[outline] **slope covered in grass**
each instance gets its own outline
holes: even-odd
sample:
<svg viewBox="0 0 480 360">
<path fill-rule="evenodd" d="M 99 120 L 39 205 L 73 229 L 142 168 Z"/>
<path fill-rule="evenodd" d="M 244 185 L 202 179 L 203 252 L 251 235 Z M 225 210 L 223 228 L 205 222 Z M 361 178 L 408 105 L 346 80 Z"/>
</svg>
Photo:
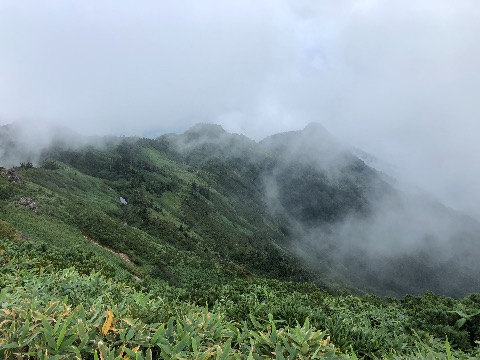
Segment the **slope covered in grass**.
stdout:
<svg viewBox="0 0 480 360">
<path fill-rule="evenodd" d="M 242 136 L 229 134 L 219 127 L 198 126 L 183 134 L 150 139 L 124 138 L 74 150 L 56 146 L 45 151 L 37 167 L 27 162 L 9 172 L 1 168 L 0 185 L 1 295 L 0 357 L 121 358 L 200 358 L 356 358 L 419 358 L 478 357 L 480 318 L 480 297 L 474 294 L 458 300 L 430 293 L 419 296 L 403 296 L 412 283 L 412 271 L 390 283 L 391 274 L 368 273 L 362 261 L 390 261 L 394 270 L 412 264 L 412 257 L 374 259 L 362 256 L 361 243 L 349 243 L 356 252 L 347 263 L 339 254 L 343 239 L 314 232 L 320 227 L 326 228 L 353 214 L 366 219 L 372 210 L 370 192 L 396 200 L 398 193 L 380 174 L 347 153 L 340 156 L 346 161 L 335 181 L 322 167 L 310 166 L 314 158 L 289 158 L 278 144 L 290 144 L 286 139 L 258 144 Z M 460 285 L 457 297 L 465 291 L 465 275 L 458 284 L 451 283 L 456 270 L 445 272 L 445 264 L 429 277 L 419 252 L 415 269 L 422 285 L 451 290 Z M 459 217 L 459 223 L 467 225 L 456 256 L 466 249 L 475 257 L 475 225 Z M 387 290 L 402 296 L 383 299 L 367 293 L 368 288 L 377 293 Z M 443 220 L 458 221 L 450 212 L 442 210 Z M 471 264 L 467 258 L 464 268 L 454 263 L 452 269 L 468 269 Z M 467 287 L 475 289 L 475 279 Z M 284 135 L 295 139 L 296 133 Z M 435 283 L 443 277 L 445 284 Z"/>
<path fill-rule="evenodd" d="M 402 300 L 381 300 L 374 297 L 336 296 L 320 291 L 311 285 L 258 279 L 242 280 L 238 279 L 204 290 L 217 292 L 220 298 L 213 304 L 195 305 L 191 299 L 200 293 L 185 294 L 185 290 L 158 283 L 145 284 L 143 290 L 139 289 L 111 273 L 106 276 L 94 270 L 87 274 L 79 272 L 76 267 L 64 268 L 65 263 L 56 261 L 60 257 L 66 257 L 66 253 L 55 253 L 54 248 L 45 249 L 30 241 L 7 240 L 0 243 L 1 288 L 0 297 L 0 358 L 34 358 L 123 359 L 127 357 L 140 359 L 199 358 L 211 359 L 230 358 L 287 358 L 296 359 L 333 358 L 344 359 L 388 357 L 392 359 L 419 358 L 449 358 L 468 359 L 480 355 L 471 342 L 472 336 L 478 336 L 478 323 L 473 312 L 480 305 L 478 296 L 458 301 L 429 294 L 422 297 L 408 297 Z M 83 261 L 78 259 L 75 263 L 81 270 Z M 97 262 L 91 269 L 102 268 Z"/>
</svg>

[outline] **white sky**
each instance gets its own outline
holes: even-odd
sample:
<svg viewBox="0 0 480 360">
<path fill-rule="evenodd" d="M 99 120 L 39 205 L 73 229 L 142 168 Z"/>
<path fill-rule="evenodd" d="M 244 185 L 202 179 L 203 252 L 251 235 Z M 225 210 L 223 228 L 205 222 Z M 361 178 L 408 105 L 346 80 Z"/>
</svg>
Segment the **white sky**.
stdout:
<svg viewBox="0 0 480 360">
<path fill-rule="evenodd" d="M 310 121 L 320 122 L 337 137 L 395 165 L 405 179 L 440 197 L 450 205 L 480 217 L 480 77 L 480 2 L 476 0 L 365 0 L 361 1 L 325 0 L 205 0 L 200 2 L 183 0 L 85 0 L 81 1 L 65 0 L 0 1 L 0 125 L 23 119 L 34 121 L 46 120 L 59 123 L 85 134 L 107 134 L 143 135 L 182 131 L 197 122 L 221 123 L 227 130 L 243 133 L 256 139 L 281 131 L 303 128 Z"/>
</svg>

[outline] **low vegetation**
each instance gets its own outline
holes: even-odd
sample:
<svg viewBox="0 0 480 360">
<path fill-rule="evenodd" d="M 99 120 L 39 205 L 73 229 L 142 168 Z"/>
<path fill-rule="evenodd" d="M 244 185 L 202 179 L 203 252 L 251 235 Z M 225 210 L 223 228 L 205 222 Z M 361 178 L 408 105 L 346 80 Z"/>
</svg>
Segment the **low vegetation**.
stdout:
<svg viewBox="0 0 480 360">
<path fill-rule="evenodd" d="M 199 305 L 192 294 L 199 294 L 198 290 L 174 288 L 165 283 L 153 285 L 139 289 L 118 278 L 105 276 L 93 267 L 90 273 L 84 274 L 72 267 L 64 268 L 50 261 L 49 251 L 38 253 L 38 246 L 29 242 L 2 241 L 0 247 L 1 285 L 0 300 L 0 357 L 6 359 L 16 358 L 59 359 L 168 359 L 177 358 L 208 359 L 253 359 L 270 358 L 283 359 L 346 358 L 387 358 L 391 359 L 418 358 L 472 359 L 480 356 L 480 349 L 473 339 L 477 336 L 480 322 L 478 316 L 479 296 L 473 296 L 459 301 L 430 294 L 419 297 L 407 297 L 401 300 L 351 296 L 337 297 L 321 291 L 311 285 L 260 279 L 238 280 L 205 291 L 215 291 L 217 299 L 214 303 Z"/>
<path fill-rule="evenodd" d="M 7 359 L 312 359 L 320 358 L 343 359 L 480 359 L 480 294 L 454 299 L 429 292 L 420 296 L 384 298 L 368 294 L 329 269 L 317 268 L 313 271 L 301 263 L 289 247 L 288 229 L 282 228 L 282 218 L 265 210 L 258 184 L 253 181 L 260 169 L 237 159 L 231 163 L 206 159 L 201 152 L 216 152 L 212 147 L 185 154 L 173 149 L 168 140 L 126 139 L 101 148 L 87 148 L 77 151 L 51 150 L 39 166 L 24 165 L 0 177 L 0 358 Z M 244 159 L 248 157 L 250 143 L 245 142 Z"/>
</svg>

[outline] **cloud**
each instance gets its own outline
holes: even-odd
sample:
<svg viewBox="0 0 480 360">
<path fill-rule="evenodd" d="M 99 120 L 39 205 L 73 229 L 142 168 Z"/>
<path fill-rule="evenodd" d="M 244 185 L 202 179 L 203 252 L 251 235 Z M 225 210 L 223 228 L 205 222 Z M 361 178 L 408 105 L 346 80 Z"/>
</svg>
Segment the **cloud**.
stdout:
<svg viewBox="0 0 480 360">
<path fill-rule="evenodd" d="M 234 2 L 229 6 L 208 1 L 201 5 L 191 5 L 185 2 L 142 2 L 133 4 L 112 2 L 94 2 L 77 3 L 53 2 L 51 7 L 27 2 L 29 7 L 18 5 L 4 6 L 1 44 L 6 56 L 2 63 L 7 80 L 1 90 L 3 102 L 3 117 L 44 117 L 69 124 L 88 132 L 125 131 L 136 132 L 153 127 L 184 127 L 201 120 L 214 120 L 217 115 L 235 109 L 252 106 L 266 78 L 282 70 L 285 47 L 282 43 L 284 33 L 276 18 L 266 6 L 253 6 L 251 2 Z"/>
<path fill-rule="evenodd" d="M 480 187 L 476 181 L 480 176 L 480 166 L 477 161 L 480 106 L 476 98 L 480 91 L 480 49 L 478 45 L 480 3 L 473 0 L 457 1 L 438 0 L 390 2 L 377 0 L 363 1 L 221 1 L 206 0 L 200 3 L 177 1 L 94 1 L 68 2 L 57 0 L 46 2 L 20 0 L 0 3 L 0 125 L 19 119 L 48 120 L 70 127 L 83 134 L 104 134 L 108 133 L 145 135 L 183 131 L 195 122 L 218 122 L 228 130 L 243 133 L 258 140 L 272 133 L 301 128 L 311 121 L 318 121 L 338 137 L 395 165 L 406 180 L 427 189 L 450 205 L 480 217 Z"/>
</svg>

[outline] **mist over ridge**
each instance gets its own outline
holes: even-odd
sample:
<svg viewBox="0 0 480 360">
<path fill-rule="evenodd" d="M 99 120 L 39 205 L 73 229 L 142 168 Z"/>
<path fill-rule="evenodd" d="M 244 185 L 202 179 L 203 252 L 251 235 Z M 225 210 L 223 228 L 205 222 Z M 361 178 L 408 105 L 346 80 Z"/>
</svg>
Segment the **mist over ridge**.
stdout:
<svg viewBox="0 0 480 360">
<path fill-rule="evenodd" d="M 141 153 L 151 146 L 175 163 L 187 165 L 210 180 L 203 184 L 239 201 L 254 204 L 264 216 L 271 217 L 281 233 L 282 245 L 294 253 L 311 271 L 342 277 L 361 289 L 384 295 L 396 295 L 410 293 L 422 293 L 429 290 L 456 297 L 479 291 L 480 285 L 477 275 L 480 271 L 478 263 L 480 223 L 472 218 L 447 207 L 430 195 L 420 189 L 403 184 L 401 180 L 371 167 L 355 155 L 355 150 L 339 141 L 318 123 L 310 123 L 304 129 L 272 135 L 258 142 L 240 134 L 230 134 L 219 125 L 200 123 L 181 134 L 165 134 L 155 139 L 132 137 L 87 138 L 74 136 L 64 129 L 53 130 L 51 134 L 62 134 L 64 142 L 52 135 L 50 148 L 44 140 L 37 143 L 41 147 L 26 153 L 16 153 L 19 157 L 36 155 L 40 167 L 42 157 L 74 166 L 99 166 L 80 159 L 87 154 L 90 162 L 102 153 L 124 148 L 137 153 L 139 164 L 146 162 Z M 0 127 L 0 137 L 10 139 L 6 154 L 8 160 L 21 146 L 16 146 L 11 126 Z M 21 145 L 26 143 L 19 138 Z"/>
<path fill-rule="evenodd" d="M 279 0 L 201 0 L 76 1 L 0 0 L 0 305 L 0 353 L 3 357 L 56 358 L 216 358 L 455 359 L 480 359 L 480 105 L 480 0 L 347 0 L 343 1 Z"/>
<path fill-rule="evenodd" d="M 151 2 L 145 0 L 135 4 L 122 4 L 109 0 L 97 4 L 54 1 L 51 7 L 32 1 L 3 2 L 0 8 L 0 124 L 8 124 L 20 119 L 41 119 L 62 124 L 84 135 L 119 135 L 156 136 L 169 132 L 181 133 L 197 122 L 217 122 L 230 132 L 241 133 L 258 141 L 271 134 L 304 128 L 311 121 L 319 121 L 340 139 L 395 167 L 406 181 L 428 191 L 454 208 L 480 219 L 480 188 L 476 179 L 480 177 L 477 155 L 480 151 L 476 136 L 480 111 L 476 95 L 480 90 L 478 42 L 480 7 L 477 1 L 426 0 L 421 2 L 410 0 L 394 3 L 383 1 L 309 2 L 288 0 L 257 2 L 235 0 L 224 5 L 212 0 L 186 6 L 184 1 Z"/>
<path fill-rule="evenodd" d="M 352 153 L 352 148 L 336 139 L 319 123 L 310 123 L 304 129 L 272 135 L 257 143 L 243 136 L 228 133 L 217 125 L 199 124 L 184 134 L 168 138 L 168 143 L 176 146 L 189 164 L 209 166 L 211 160 L 220 163 L 233 161 L 236 174 L 250 178 L 261 188 L 268 209 L 283 225 L 290 242 L 290 248 L 315 269 L 333 268 L 357 284 L 383 294 L 421 293 L 430 289 L 453 296 L 475 292 L 480 286 L 477 276 L 480 270 L 477 260 L 480 253 L 477 247 L 480 233 L 480 223 L 468 216 L 450 209 L 423 190 L 402 183 L 402 181 L 371 167 Z M 262 170 L 253 173 L 248 169 L 260 165 Z"/>
</svg>

